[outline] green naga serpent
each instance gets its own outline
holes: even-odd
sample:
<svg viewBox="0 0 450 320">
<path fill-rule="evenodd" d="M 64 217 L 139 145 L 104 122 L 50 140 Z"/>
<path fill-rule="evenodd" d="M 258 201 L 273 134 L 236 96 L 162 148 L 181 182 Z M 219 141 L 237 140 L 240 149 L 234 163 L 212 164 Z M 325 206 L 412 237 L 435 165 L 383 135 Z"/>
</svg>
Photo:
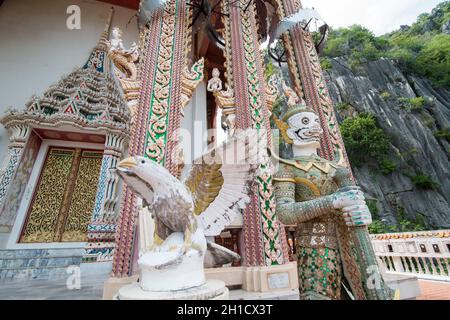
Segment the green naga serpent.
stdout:
<svg viewBox="0 0 450 320">
<path fill-rule="evenodd" d="M 298 264 L 300 298 L 306 300 L 337 299 L 377 300 L 390 299 L 390 292 L 380 275 L 366 227 L 372 222 L 371 214 L 366 204 L 364 194 L 359 187 L 354 186 L 349 170 L 318 156 L 316 151 L 320 146 L 320 137 L 323 132 L 315 112 L 297 99 L 288 98 L 289 109 L 282 120 L 274 119 L 285 142 L 292 144 L 294 158 L 289 160 L 278 158 L 279 169 L 274 178 L 275 194 L 277 201 L 277 213 L 281 222 L 287 225 L 297 225 L 295 239 Z"/>
</svg>

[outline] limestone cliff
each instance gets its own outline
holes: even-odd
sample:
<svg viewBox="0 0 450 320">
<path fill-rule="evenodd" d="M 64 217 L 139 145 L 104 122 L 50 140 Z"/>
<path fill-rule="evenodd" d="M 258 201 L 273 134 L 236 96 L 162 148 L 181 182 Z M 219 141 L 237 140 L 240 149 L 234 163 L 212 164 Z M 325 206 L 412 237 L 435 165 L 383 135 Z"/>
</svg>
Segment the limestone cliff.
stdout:
<svg viewBox="0 0 450 320">
<path fill-rule="evenodd" d="M 328 87 L 340 121 L 366 113 L 372 114 L 376 117 L 379 127 L 383 129 L 390 141 L 389 160 L 395 165 L 392 172 L 383 174 L 379 168 L 368 162 L 353 168 L 355 177 L 376 206 L 378 220 L 386 219 L 389 225 L 398 222 L 400 215 L 410 220 L 423 220 L 428 228 L 450 228 L 450 145 L 448 140 L 450 121 L 450 90 L 443 88 L 436 88 L 426 79 L 404 74 L 393 61 L 384 58 L 363 64 L 356 71 L 349 66 L 345 57 L 330 59 L 332 66 L 325 73 L 328 83 Z M 413 176 L 425 175 L 433 181 L 433 188 L 424 188 L 414 181 Z M 419 104 L 410 104 L 409 102 L 420 100 Z"/>
</svg>

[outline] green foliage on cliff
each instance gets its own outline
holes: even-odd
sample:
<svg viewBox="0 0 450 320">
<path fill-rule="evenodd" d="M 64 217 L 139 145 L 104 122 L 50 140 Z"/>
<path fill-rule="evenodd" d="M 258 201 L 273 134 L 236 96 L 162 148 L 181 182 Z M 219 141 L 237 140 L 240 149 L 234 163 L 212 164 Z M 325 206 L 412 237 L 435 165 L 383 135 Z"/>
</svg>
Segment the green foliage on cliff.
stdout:
<svg viewBox="0 0 450 320">
<path fill-rule="evenodd" d="M 395 163 L 388 159 L 384 158 L 379 161 L 380 172 L 386 175 L 390 174 L 396 171 L 397 170 L 397 166 Z"/>
<path fill-rule="evenodd" d="M 424 97 L 420 96 L 419 97 L 409 98 L 401 98 L 397 101 L 401 104 L 401 108 L 413 112 L 422 111 L 423 109 L 426 105 L 426 101 Z"/>
<path fill-rule="evenodd" d="M 418 55 L 413 66 L 413 70 L 419 74 L 424 76 L 433 81 L 435 84 L 450 87 L 450 35 L 439 34 L 431 38 L 431 40 L 426 43 Z"/>
<path fill-rule="evenodd" d="M 447 127 L 447 128 L 442 129 L 435 132 L 434 131 L 434 136 L 437 138 L 441 138 L 447 140 L 447 142 L 450 142 L 450 128 Z"/>
<path fill-rule="evenodd" d="M 329 58 L 325 57 L 321 57 L 320 60 L 320 64 L 323 71 L 327 70 L 332 69 L 332 64 Z"/>
<path fill-rule="evenodd" d="M 387 44 L 385 40 L 379 37 L 375 37 L 373 33 L 364 27 L 357 25 L 355 25 L 348 28 L 343 28 L 335 30 L 331 30 L 328 42 L 324 51 L 324 56 L 331 58 L 346 56 L 351 67 L 356 67 L 365 62 L 378 60 L 381 56 L 381 52 L 385 49 Z"/>
<path fill-rule="evenodd" d="M 328 43 L 324 52 L 324 57 L 333 58 L 345 56 L 351 69 L 358 68 L 361 64 L 383 58 L 393 59 L 406 72 L 421 75 L 431 80 L 435 85 L 450 87 L 450 34 L 442 33 L 443 25 L 450 20 L 450 1 L 445 1 L 437 6 L 430 14 L 426 13 L 419 16 L 416 22 L 411 26 L 404 26 L 400 29 L 389 34 L 377 37 L 370 30 L 358 25 L 331 31 Z"/>
<path fill-rule="evenodd" d="M 382 129 L 378 126 L 376 118 L 370 114 L 362 114 L 355 117 L 345 119 L 340 126 L 341 131 L 348 154 L 352 165 L 357 166 L 362 165 L 368 158 L 375 159 L 379 162 L 387 161 L 385 159 L 389 151 L 389 139 Z M 386 162 L 386 167 L 390 167 L 392 166 Z"/>
<path fill-rule="evenodd" d="M 393 225 L 388 224 L 387 221 L 380 220 L 377 216 L 372 213 L 373 217 L 373 223 L 368 227 L 369 233 L 374 234 L 394 233 L 403 232 L 415 232 L 428 230 L 429 228 L 426 224 L 424 219 L 422 215 L 417 214 L 413 220 L 407 218 L 405 210 L 402 206 L 397 208 L 396 218 L 397 222 Z"/>
<path fill-rule="evenodd" d="M 266 62 L 266 67 L 264 73 L 265 78 L 266 80 L 268 79 L 277 72 L 277 70 L 274 65 L 273 66 L 272 60 L 269 60 L 267 64 Z"/>
<path fill-rule="evenodd" d="M 423 223 L 412 221 L 405 219 L 403 219 L 395 225 L 388 225 L 384 222 L 379 220 L 374 220 L 372 224 L 368 228 L 370 234 L 382 234 L 389 233 L 408 232 L 412 232 L 425 231 L 428 229 Z"/>
<path fill-rule="evenodd" d="M 391 94 L 389 92 L 385 91 L 384 91 L 380 93 L 380 97 L 385 101 L 389 100 L 391 98 Z"/>
<path fill-rule="evenodd" d="M 418 174 L 411 177 L 412 182 L 416 185 L 415 186 L 421 189 L 428 190 L 433 190 L 439 187 L 439 186 L 440 185 L 427 175 L 425 174 Z"/>
</svg>

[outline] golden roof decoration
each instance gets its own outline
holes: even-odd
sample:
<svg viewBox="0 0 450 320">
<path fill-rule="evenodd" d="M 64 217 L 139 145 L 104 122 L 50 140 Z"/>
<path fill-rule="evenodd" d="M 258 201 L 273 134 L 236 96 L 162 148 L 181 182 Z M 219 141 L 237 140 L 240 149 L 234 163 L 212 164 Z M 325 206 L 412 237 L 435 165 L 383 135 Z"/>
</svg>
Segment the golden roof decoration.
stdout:
<svg viewBox="0 0 450 320">
<path fill-rule="evenodd" d="M 63 76 L 61 80 L 49 86 L 41 97 L 32 96 L 25 106 L 25 110 L 9 109 L 0 121 L 5 127 L 17 122 L 54 127 L 70 123 L 80 128 L 103 128 L 117 131 L 127 135 L 129 131 L 129 126 L 131 115 L 121 89 L 110 72 L 109 66 L 111 62 L 107 56 L 107 47 L 103 44 L 109 31 L 113 11 L 111 11 L 106 28 L 102 33 L 99 42 L 92 50 L 88 60 L 82 68 L 76 68 L 69 75 Z"/>
<path fill-rule="evenodd" d="M 377 240 L 405 239 L 422 238 L 450 238 L 450 230 L 438 230 L 436 231 L 429 231 L 413 232 L 397 233 L 385 234 L 375 235 L 371 235 L 372 239 Z"/>
</svg>

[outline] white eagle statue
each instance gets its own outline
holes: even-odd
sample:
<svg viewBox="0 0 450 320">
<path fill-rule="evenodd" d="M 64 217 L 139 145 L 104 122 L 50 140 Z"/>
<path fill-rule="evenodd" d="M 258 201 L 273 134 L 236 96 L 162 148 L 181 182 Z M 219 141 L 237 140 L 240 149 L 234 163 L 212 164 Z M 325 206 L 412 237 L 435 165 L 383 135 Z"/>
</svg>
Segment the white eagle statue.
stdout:
<svg viewBox="0 0 450 320">
<path fill-rule="evenodd" d="M 140 287 L 146 291 L 161 291 L 180 290 L 200 286 L 205 282 L 204 269 L 205 254 L 211 264 L 224 264 L 240 258 L 238 254 L 205 239 L 217 236 L 234 221 L 240 209 L 244 209 L 250 200 L 248 194 L 256 175 L 256 170 L 267 155 L 266 150 L 267 141 L 264 134 L 257 130 L 248 129 L 236 135 L 220 146 L 212 149 L 195 161 L 185 179 L 181 182 L 162 166 L 149 159 L 137 156 L 124 159 L 118 164 L 117 173 L 134 192 L 142 198 L 154 220 L 154 244 L 140 256 L 138 263 L 140 268 Z M 144 226 L 141 230 L 140 236 L 148 237 L 150 230 Z"/>
</svg>

